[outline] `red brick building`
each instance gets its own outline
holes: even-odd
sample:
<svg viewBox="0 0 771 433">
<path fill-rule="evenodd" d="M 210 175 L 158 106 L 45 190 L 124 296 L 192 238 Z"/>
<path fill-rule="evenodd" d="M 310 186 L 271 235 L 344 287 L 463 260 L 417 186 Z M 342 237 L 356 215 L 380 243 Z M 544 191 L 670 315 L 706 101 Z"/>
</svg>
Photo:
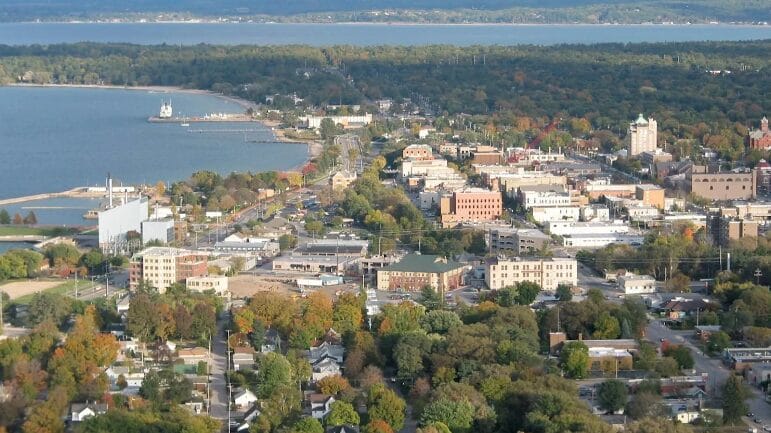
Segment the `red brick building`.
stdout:
<svg viewBox="0 0 771 433">
<path fill-rule="evenodd" d="M 404 159 L 425 160 L 429 160 L 433 159 L 433 155 L 431 146 L 426 145 L 414 144 L 408 146 L 403 150 L 402 154 L 402 158 Z"/>
<path fill-rule="evenodd" d="M 753 130 L 749 132 L 748 137 L 748 145 L 750 149 L 755 149 L 764 150 L 771 149 L 771 131 L 769 131 L 769 125 L 768 120 L 765 116 L 761 121 L 760 128 L 759 130 Z"/>
<path fill-rule="evenodd" d="M 496 220 L 500 217 L 503 211 L 502 198 L 501 192 L 497 191 L 491 191 L 480 188 L 468 188 L 463 190 L 455 191 L 451 196 L 441 197 L 440 204 L 441 220 L 443 227 L 453 227 L 461 223 L 468 222 L 484 222 Z"/>
</svg>

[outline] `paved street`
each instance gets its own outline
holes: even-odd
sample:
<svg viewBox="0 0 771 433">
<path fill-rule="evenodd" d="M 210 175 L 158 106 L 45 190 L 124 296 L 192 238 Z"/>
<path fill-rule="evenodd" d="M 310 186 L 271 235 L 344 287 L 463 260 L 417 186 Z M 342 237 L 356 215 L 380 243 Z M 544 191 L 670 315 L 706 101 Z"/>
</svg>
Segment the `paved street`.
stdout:
<svg viewBox="0 0 771 433">
<path fill-rule="evenodd" d="M 230 320 L 227 309 L 218 323 L 217 333 L 212 339 L 212 360 L 210 368 L 211 376 L 211 403 L 210 414 L 213 418 L 223 420 L 227 419 L 228 413 L 228 392 L 225 377 L 227 358 L 227 347 L 226 334 L 225 330 Z"/>
<path fill-rule="evenodd" d="M 682 344 L 691 349 L 696 371 L 698 373 L 705 372 L 709 374 L 708 388 L 708 392 L 712 393 L 715 389 L 719 389 L 725 381 L 731 371 L 717 358 L 711 358 L 703 354 L 699 348 L 692 344 L 688 337 L 694 331 L 678 331 L 672 330 L 663 325 L 659 320 L 651 319 L 651 321 L 646 329 L 646 335 L 649 340 L 659 345 L 662 338 L 667 340 L 675 344 Z M 762 393 L 758 390 L 752 387 L 752 398 L 747 401 L 750 411 L 762 419 L 765 424 L 771 424 L 771 406 L 764 399 Z"/>
</svg>

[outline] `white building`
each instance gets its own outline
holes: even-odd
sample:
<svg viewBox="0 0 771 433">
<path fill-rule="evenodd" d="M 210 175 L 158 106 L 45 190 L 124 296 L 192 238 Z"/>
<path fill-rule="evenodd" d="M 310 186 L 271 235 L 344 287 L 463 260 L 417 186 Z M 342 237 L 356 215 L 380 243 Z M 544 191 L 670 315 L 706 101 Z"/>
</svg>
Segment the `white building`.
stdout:
<svg viewBox="0 0 771 433">
<path fill-rule="evenodd" d="M 127 234 L 133 231 L 140 235 L 142 228 L 142 222 L 148 220 L 148 202 L 147 198 L 142 197 L 111 208 L 98 213 L 98 221 L 99 247 L 108 252 L 122 252 L 127 250 Z"/>
<path fill-rule="evenodd" d="M 648 294 L 656 292 L 656 281 L 652 276 L 646 275 L 638 275 L 627 273 L 627 274 L 618 276 L 617 279 L 618 288 L 626 294 Z"/>
<path fill-rule="evenodd" d="M 580 211 L 580 217 L 581 221 L 610 221 L 610 211 L 608 207 L 604 205 L 593 204 L 588 206 L 583 206 Z"/>
<path fill-rule="evenodd" d="M 548 221 L 561 221 L 563 220 L 578 221 L 580 217 L 580 206 L 554 206 L 550 207 L 535 207 L 531 208 L 533 219 L 538 223 L 542 224 Z"/>
<path fill-rule="evenodd" d="M 629 226 L 619 221 L 611 222 L 583 222 L 575 221 L 553 220 L 544 223 L 544 228 L 546 232 L 555 235 L 563 236 L 568 235 L 600 234 L 623 233 L 628 233 L 630 230 Z"/>
<path fill-rule="evenodd" d="M 210 275 L 208 276 L 200 276 L 187 278 L 186 283 L 186 287 L 189 291 L 198 292 L 204 292 L 212 290 L 219 296 L 229 296 L 228 285 L 228 277 L 220 275 Z"/>
<path fill-rule="evenodd" d="M 636 122 L 630 123 L 627 140 L 628 148 L 627 158 L 635 157 L 644 152 L 655 152 L 657 147 L 657 123 L 654 119 L 650 117 L 646 120 L 641 112 Z"/>
<path fill-rule="evenodd" d="M 246 389 L 237 393 L 233 398 L 235 406 L 242 409 L 248 408 L 250 406 L 258 400 L 256 396 L 252 392 Z"/>
<path fill-rule="evenodd" d="M 568 192 L 564 191 L 547 190 L 547 191 L 535 189 L 529 190 L 525 188 L 520 189 L 521 204 L 526 210 L 535 207 L 555 207 L 570 206 L 572 202 L 571 196 Z"/>
<path fill-rule="evenodd" d="M 447 160 L 439 158 L 441 159 L 423 160 L 414 160 L 410 159 L 402 161 L 401 174 L 402 178 L 407 178 L 417 176 L 432 176 L 447 175 L 455 173 L 453 169 L 448 167 Z"/>
<path fill-rule="evenodd" d="M 162 219 L 158 220 L 149 220 L 141 222 L 142 243 L 146 244 L 150 242 L 157 241 L 166 244 L 173 241 L 175 239 L 174 232 L 174 228 L 175 222 L 171 219 Z"/>
<path fill-rule="evenodd" d="M 346 128 L 351 127 L 365 126 L 372 122 L 372 114 L 368 113 L 363 115 L 349 116 L 334 115 L 326 116 L 306 116 L 299 118 L 303 122 L 303 126 L 310 129 L 315 129 L 320 128 L 321 124 L 324 119 L 329 119 L 333 121 L 335 125 L 342 125 Z"/>
<path fill-rule="evenodd" d="M 608 233 L 604 234 L 587 234 L 565 235 L 563 238 L 563 246 L 567 247 L 586 248 L 598 248 L 606 246 L 610 244 L 625 244 L 635 246 L 643 245 L 644 239 L 643 235 L 623 233 Z"/>
<path fill-rule="evenodd" d="M 630 219 L 641 220 L 654 218 L 659 216 L 660 210 L 653 206 L 646 206 L 631 206 L 627 207 L 627 212 Z"/>
<path fill-rule="evenodd" d="M 553 291 L 561 284 L 565 284 L 569 286 L 576 286 L 578 282 L 577 273 L 578 266 L 576 259 L 560 258 L 541 259 L 511 258 L 494 258 L 486 260 L 485 267 L 485 282 L 490 289 L 496 290 L 522 282 L 533 282 L 540 285 L 544 290 Z"/>
</svg>

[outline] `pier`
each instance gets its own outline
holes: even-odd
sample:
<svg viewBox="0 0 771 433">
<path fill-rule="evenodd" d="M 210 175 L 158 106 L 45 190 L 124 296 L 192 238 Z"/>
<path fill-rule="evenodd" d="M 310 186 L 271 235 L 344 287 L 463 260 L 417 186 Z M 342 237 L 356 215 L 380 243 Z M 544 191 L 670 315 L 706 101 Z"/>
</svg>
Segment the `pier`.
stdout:
<svg viewBox="0 0 771 433">
<path fill-rule="evenodd" d="M 25 196 L 5 199 L 0 199 L 0 206 L 22 203 L 32 201 L 63 197 L 72 198 L 97 198 L 105 196 L 105 192 L 97 192 L 99 191 L 90 192 L 87 187 L 79 187 L 60 192 L 44 193 Z M 31 209 L 35 209 L 32 206 Z"/>
</svg>

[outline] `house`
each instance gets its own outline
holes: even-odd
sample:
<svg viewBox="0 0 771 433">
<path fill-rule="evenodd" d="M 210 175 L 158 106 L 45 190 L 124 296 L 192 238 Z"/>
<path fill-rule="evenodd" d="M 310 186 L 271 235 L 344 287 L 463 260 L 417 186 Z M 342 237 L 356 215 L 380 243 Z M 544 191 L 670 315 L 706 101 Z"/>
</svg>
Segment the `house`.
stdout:
<svg viewBox="0 0 771 433">
<path fill-rule="evenodd" d="M 691 299 L 679 297 L 675 297 L 659 307 L 659 311 L 663 313 L 669 319 L 677 321 L 685 318 L 689 316 L 695 316 L 697 311 L 703 312 L 718 308 L 707 300 L 699 299 Z"/>
<path fill-rule="evenodd" d="M 403 257 L 400 261 L 377 270 L 377 290 L 398 290 L 418 291 L 429 285 L 440 293 L 456 289 L 462 285 L 465 266 L 460 263 L 439 256 L 433 255 L 410 254 Z"/>
<path fill-rule="evenodd" d="M 618 288 L 626 294 L 648 294 L 656 292 L 656 281 L 652 276 L 646 275 L 636 275 L 631 273 L 627 273 L 624 275 L 618 276 L 617 279 Z"/>
<path fill-rule="evenodd" d="M 253 348 L 249 347 L 235 347 L 231 357 L 233 365 L 233 369 L 238 371 L 246 369 L 253 369 L 255 364 L 255 352 Z"/>
<path fill-rule="evenodd" d="M 115 386 L 117 381 L 120 376 L 126 377 L 129 375 L 130 371 L 129 367 L 123 366 L 110 366 L 105 370 L 105 374 L 109 380 L 111 385 Z"/>
<path fill-rule="evenodd" d="M 695 332 L 696 336 L 701 340 L 699 341 L 705 342 L 709 339 L 711 335 L 715 333 L 720 332 L 722 326 L 718 325 L 700 325 L 695 327 Z"/>
<path fill-rule="evenodd" d="M 342 345 L 342 335 L 334 329 L 330 327 L 327 331 L 323 337 L 323 341 L 332 345 Z"/>
<path fill-rule="evenodd" d="M 71 422 L 81 422 L 91 417 L 104 414 L 108 411 L 108 405 L 103 403 L 89 402 L 83 403 L 72 403 L 70 411 L 71 415 L 70 418 Z"/>
<path fill-rule="evenodd" d="M 197 365 L 201 361 L 208 362 L 210 358 L 209 352 L 206 348 L 198 347 L 187 349 L 179 349 L 178 354 L 178 358 L 182 360 L 185 365 Z"/>
<path fill-rule="evenodd" d="M 337 375 L 341 375 L 341 368 L 339 363 L 334 359 L 330 357 L 325 357 L 318 360 L 314 363 L 312 363 L 312 381 L 316 382 L 327 377 Z"/>
<path fill-rule="evenodd" d="M 306 355 L 310 363 L 312 364 L 324 358 L 330 358 L 339 363 L 343 362 L 345 349 L 342 345 L 332 344 L 325 341 L 315 347 L 311 347 L 308 351 Z"/>
<path fill-rule="evenodd" d="M 234 395 L 233 400 L 235 406 L 239 409 L 245 409 L 249 407 L 253 404 L 258 400 L 256 396 L 248 389 L 245 389 Z"/>
<path fill-rule="evenodd" d="M 313 418 L 321 420 L 331 411 L 331 404 L 335 402 L 335 398 L 333 396 L 325 394 L 314 393 L 308 396 L 308 400 L 310 404 L 311 414 Z"/>
<path fill-rule="evenodd" d="M 261 415 L 261 412 L 257 406 L 258 405 L 254 405 L 244 413 L 243 417 L 240 419 L 235 430 L 237 432 L 248 432 L 251 424 L 255 419 Z"/>
<path fill-rule="evenodd" d="M 123 316 L 128 313 L 130 304 L 130 294 L 127 294 L 118 301 L 117 300 L 116 307 L 117 313 L 119 316 Z"/>
<path fill-rule="evenodd" d="M 340 170 L 330 177 L 330 185 L 333 191 L 341 191 L 347 188 L 357 180 L 357 173 L 353 171 Z"/>
</svg>

